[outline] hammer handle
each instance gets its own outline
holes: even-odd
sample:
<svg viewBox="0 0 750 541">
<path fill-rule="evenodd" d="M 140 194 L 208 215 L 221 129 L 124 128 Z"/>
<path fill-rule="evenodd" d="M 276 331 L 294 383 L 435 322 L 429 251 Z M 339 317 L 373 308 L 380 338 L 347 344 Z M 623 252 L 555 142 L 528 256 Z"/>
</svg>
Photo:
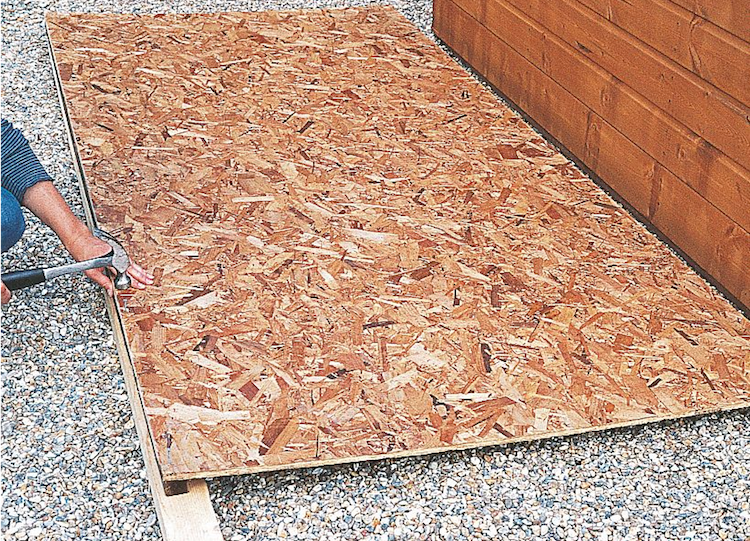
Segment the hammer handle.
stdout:
<svg viewBox="0 0 750 541">
<path fill-rule="evenodd" d="M 44 269 L 37 268 L 39 269 L 33 269 L 7 272 L 2 274 L 2 281 L 9 290 L 14 291 L 44 282 L 46 279 Z"/>
<path fill-rule="evenodd" d="M 25 270 L 13 271 L 2 274 L 2 282 L 11 290 L 17 290 L 41 283 L 46 280 L 77 272 L 81 272 L 96 268 L 108 267 L 112 263 L 113 251 L 111 251 L 107 254 L 100 257 L 60 266 L 48 268 L 40 268 Z"/>
</svg>

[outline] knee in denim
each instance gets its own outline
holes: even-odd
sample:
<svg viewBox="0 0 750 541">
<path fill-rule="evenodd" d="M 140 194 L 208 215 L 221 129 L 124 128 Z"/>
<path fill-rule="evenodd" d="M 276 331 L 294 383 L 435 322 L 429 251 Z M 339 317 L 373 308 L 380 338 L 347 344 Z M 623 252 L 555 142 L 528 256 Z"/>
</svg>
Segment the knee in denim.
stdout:
<svg viewBox="0 0 750 541">
<path fill-rule="evenodd" d="M 18 202 L 12 194 L 6 190 L 2 188 L 2 198 L 0 202 L 2 252 L 5 252 L 18 242 L 22 235 L 25 229 L 25 222 L 22 211 Z"/>
</svg>

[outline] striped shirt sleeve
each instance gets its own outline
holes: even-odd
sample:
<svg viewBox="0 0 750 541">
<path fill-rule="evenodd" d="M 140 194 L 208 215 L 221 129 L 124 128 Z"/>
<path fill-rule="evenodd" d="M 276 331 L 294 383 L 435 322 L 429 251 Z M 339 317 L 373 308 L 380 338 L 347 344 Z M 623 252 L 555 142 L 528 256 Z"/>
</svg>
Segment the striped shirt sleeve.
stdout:
<svg viewBox="0 0 750 541">
<path fill-rule="evenodd" d="M 32 150 L 23 134 L 6 120 L 2 119 L 0 123 L 0 174 L 2 187 L 11 192 L 18 201 L 22 203 L 26 190 L 38 182 L 46 180 L 52 180 L 45 170 Z"/>
</svg>

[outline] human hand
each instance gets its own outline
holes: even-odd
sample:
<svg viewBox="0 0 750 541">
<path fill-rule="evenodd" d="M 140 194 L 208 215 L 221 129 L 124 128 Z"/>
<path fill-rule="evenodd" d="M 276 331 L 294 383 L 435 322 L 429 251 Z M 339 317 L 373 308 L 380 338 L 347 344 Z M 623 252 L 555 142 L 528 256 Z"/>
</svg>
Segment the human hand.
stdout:
<svg viewBox="0 0 750 541">
<path fill-rule="evenodd" d="M 45 223 L 53 229 L 73 257 L 78 261 L 87 260 L 107 254 L 112 248 L 105 242 L 94 236 L 80 219 L 75 216 L 51 181 L 43 181 L 35 184 L 26 190 L 22 204 L 27 207 Z M 131 285 L 138 289 L 143 289 L 154 282 L 154 278 L 138 265 L 132 263 L 126 272 L 131 278 Z M 87 276 L 107 290 L 110 296 L 114 295 L 114 285 L 111 279 L 100 268 L 86 271 Z"/>
<path fill-rule="evenodd" d="M 10 301 L 12 294 L 10 290 L 6 287 L 4 283 L 0 282 L 1 286 L 1 303 L 4 304 L 8 303 Z"/>
<path fill-rule="evenodd" d="M 107 254 L 112 248 L 108 243 L 96 237 L 87 230 L 70 242 L 65 245 L 76 261 L 92 259 Z M 144 289 L 149 285 L 153 284 L 154 277 L 132 261 L 126 272 L 131 279 L 131 287 L 138 289 Z M 114 296 L 114 285 L 112 279 L 107 276 L 100 267 L 100 269 L 85 270 L 85 274 L 93 281 L 105 289 L 108 293 L 110 297 Z"/>
</svg>

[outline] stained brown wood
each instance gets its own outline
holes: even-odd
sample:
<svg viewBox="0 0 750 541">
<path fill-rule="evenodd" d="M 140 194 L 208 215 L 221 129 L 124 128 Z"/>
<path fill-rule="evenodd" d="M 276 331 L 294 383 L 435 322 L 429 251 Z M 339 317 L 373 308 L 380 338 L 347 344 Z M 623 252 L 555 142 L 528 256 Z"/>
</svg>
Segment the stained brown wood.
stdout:
<svg viewBox="0 0 750 541">
<path fill-rule="evenodd" d="M 704 269 L 718 280 L 746 305 L 750 299 L 750 277 L 746 269 L 750 251 L 750 235 L 692 189 L 685 190 L 679 179 L 566 89 L 531 63 L 455 4 L 441 1 L 435 4 L 435 31 L 486 78 L 502 89 L 507 96 L 606 182 L 639 212 L 654 223 Z M 684 206 L 671 194 L 671 189 L 685 197 Z M 514 35 L 518 29 L 508 24 L 508 35 Z M 526 33 L 522 38 L 533 41 Z"/>
<path fill-rule="evenodd" d="M 600 17 L 571 0 L 548 2 L 541 0 L 485 0 L 488 6 L 501 2 L 506 2 L 526 14 L 570 45 L 579 49 L 582 53 L 666 112 L 746 168 L 750 168 L 750 156 L 746 150 L 750 145 L 750 108 L 683 68 L 654 52 L 625 32 L 610 25 Z"/>
<path fill-rule="evenodd" d="M 750 234 L 730 220 L 672 175 L 668 174 L 661 174 L 653 191 L 655 203 L 650 210 L 650 218 L 654 225 L 677 245 L 691 247 L 690 256 L 697 261 L 718 261 L 722 264 L 712 265 L 709 271 L 720 283 L 728 283 L 738 298 L 745 306 L 750 306 L 750 287 L 748 275 L 748 262 L 750 262 Z M 685 216 L 690 216 L 689 225 L 685 225 Z"/>
<path fill-rule="evenodd" d="M 374 7 L 332 11 L 158 16 L 50 15 L 50 31 L 68 107 L 96 210 L 103 226 L 119 231 L 134 256 L 157 274 L 159 286 L 121 299 L 126 331 L 163 477 L 172 480 L 419 454 L 587 431 L 744 406 L 750 402 L 750 323 L 513 113 L 391 8 Z"/>
<path fill-rule="evenodd" d="M 674 3 L 732 33 L 750 44 L 750 5 L 744 0 L 670 0 Z"/>
<path fill-rule="evenodd" d="M 691 131 L 618 79 L 521 12 L 503 2 L 486 2 L 482 0 L 456 0 L 456 4 L 494 34 L 485 36 L 487 40 L 501 40 L 552 79 L 689 186 L 745 230 L 750 230 L 750 172 L 719 151 L 699 135 Z M 639 199 L 651 197 L 648 189 L 639 195 L 630 196 L 631 189 L 622 195 L 642 212 Z M 556 130 L 555 136 L 564 142 L 570 130 Z M 468 60 L 472 62 L 477 53 L 475 48 Z"/>
<path fill-rule="evenodd" d="M 618 0 L 577 0 L 582 4 L 669 58 L 675 61 L 747 106 L 750 101 L 750 44 L 740 39 L 701 17 L 697 16 L 667 0 L 632 0 L 625 2 Z"/>
</svg>

